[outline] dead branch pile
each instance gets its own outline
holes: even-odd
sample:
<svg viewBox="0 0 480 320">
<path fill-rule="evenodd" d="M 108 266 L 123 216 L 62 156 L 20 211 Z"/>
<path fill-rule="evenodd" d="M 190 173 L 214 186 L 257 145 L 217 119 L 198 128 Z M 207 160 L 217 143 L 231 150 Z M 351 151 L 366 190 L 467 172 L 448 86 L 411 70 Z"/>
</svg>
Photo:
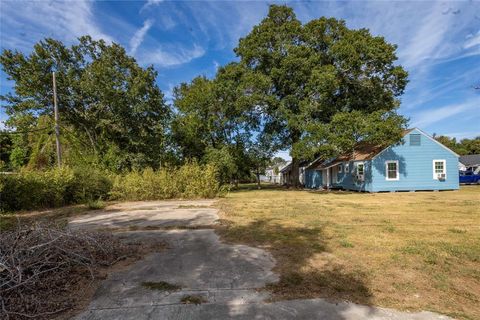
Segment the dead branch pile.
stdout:
<svg viewBox="0 0 480 320">
<path fill-rule="evenodd" d="M 125 256 L 127 249 L 109 234 L 74 231 L 57 227 L 48 227 L 43 225 L 18 227 L 14 230 L 1 232 L 0 237 L 0 319 L 25 319 L 30 318 L 41 319 L 52 318 L 55 314 L 71 308 L 74 304 L 76 285 L 87 279 L 94 279 L 100 267 L 111 265 Z"/>
</svg>

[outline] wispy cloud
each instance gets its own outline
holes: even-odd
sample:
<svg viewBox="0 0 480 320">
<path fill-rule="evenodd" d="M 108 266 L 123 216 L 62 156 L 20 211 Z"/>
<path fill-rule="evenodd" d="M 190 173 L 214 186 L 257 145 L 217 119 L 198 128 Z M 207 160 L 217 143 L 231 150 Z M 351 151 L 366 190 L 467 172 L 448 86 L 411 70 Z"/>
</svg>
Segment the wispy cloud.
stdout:
<svg viewBox="0 0 480 320">
<path fill-rule="evenodd" d="M 416 127 L 428 126 L 435 123 L 460 114 L 467 113 L 476 114 L 480 108 L 480 99 L 472 99 L 463 103 L 457 104 L 452 104 L 445 106 L 437 108 L 426 110 L 419 112 L 414 115 L 414 121 L 412 125 Z"/>
<path fill-rule="evenodd" d="M 468 35 L 464 45 L 464 48 L 467 49 L 478 46 L 480 46 L 480 31 L 479 31 L 474 35 Z"/>
<path fill-rule="evenodd" d="M 195 43 L 191 49 L 180 46 L 163 46 L 155 50 L 151 50 L 143 55 L 140 59 L 143 63 L 149 64 L 153 64 L 160 67 L 169 67 L 176 66 L 187 63 L 197 58 L 202 57 L 205 53 L 205 49 Z"/>
<path fill-rule="evenodd" d="M 103 39 L 111 43 L 114 39 L 102 31 L 101 27 L 97 24 L 93 11 L 93 2 L 87 1 L 70 1 L 66 2 L 48 1 L 16 2 L 2 1 L 2 30 L 16 30 L 16 32 L 2 32 L 1 41 L 3 46 L 21 49 L 30 49 L 32 44 L 46 36 L 50 36 L 66 42 L 74 42 L 77 37 L 88 34 L 95 39 Z"/>
<path fill-rule="evenodd" d="M 150 7 L 157 5 L 163 2 L 165 0 L 147 0 L 146 4 L 144 4 L 144 7 L 143 5 L 140 11 L 141 12 L 145 10 Z"/>
<path fill-rule="evenodd" d="M 143 41 L 148 31 L 152 26 L 154 21 L 149 19 L 144 22 L 144 23 L 142 27 L 136 31 L 134 35 L 131 39 L 129 45 L 130 43 L 130 53 L 131 55 L 135 55 L 136 51 Z"/>
</svg>

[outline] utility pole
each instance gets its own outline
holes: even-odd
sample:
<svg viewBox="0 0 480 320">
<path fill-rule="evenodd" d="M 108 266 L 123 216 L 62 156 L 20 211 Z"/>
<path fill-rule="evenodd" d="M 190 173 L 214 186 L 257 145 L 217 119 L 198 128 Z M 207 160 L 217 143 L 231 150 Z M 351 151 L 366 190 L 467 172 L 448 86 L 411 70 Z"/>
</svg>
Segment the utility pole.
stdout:
<svg viewBox="0 0 480 320">
<path fill-rule="evenodd" d="M 54 110 L 55 128 L 56 142 L 57 160 L 57 164 L 60 168 L 62 164 L 61 148 L 60 141 L 60 136 L 59 123 L 58 125 L 59 119 L 59 115 L 57 102 L 56 83 L 55 72 L 53 72 L 53 90 Z"/>
</svg>

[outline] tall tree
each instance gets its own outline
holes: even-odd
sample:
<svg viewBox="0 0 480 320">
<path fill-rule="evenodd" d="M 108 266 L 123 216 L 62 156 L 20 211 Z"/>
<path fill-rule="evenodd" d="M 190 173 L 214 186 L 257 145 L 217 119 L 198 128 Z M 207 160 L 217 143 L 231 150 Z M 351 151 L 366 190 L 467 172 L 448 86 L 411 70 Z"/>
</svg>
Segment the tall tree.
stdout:
<svg viewBox="0 0 480 320">
<path fill-rule="evenodd" d="M 249 93 L 252 86 L 262 87 L 261 79 L 252 76 L 241 66 L 234 62 L 224 67 L 220 68 L 215 78 L 211 80 L 204 77 L 197 77 L 189 83 L 183 83 L 174 90 L 174 105 L 177 111 L 172 122 L 172 136 L 184 159 L 196 158 L 202 161 L 213 162 L 221 169 L 223 182 L 231 182 L 247 175 L 254 165 L 250 158 L 253 153 L 249 152 L 256 140 L 255 132 L 259 130 L 260 118 L 256 109 L 249 107 L 259 98 L 254 94 Z"/>
<path fill-rule="evenodd" d="M 36 44 L 28 56 L 18 51 L 4 50 L 0 56 L 0 64 L 10 80 L 14 81 L 14 91 L 0 98 L 6 102 L 6 111 L 9 116 L 8 125 L 19 130 L 29 130 L 36 124 L 39 116 L 52 114 L 52 71 L 56 72 L 60 116 L 62 125 L 73 128 L 79 138 L 85 139 L 99 160 L 110 159 L 111 168 L 120 170 L 126 168 L 148 166 L 158 166 L 165 155 L 165 135 L 169 117 L 169 109 L 165 103 L 163 95 L 155 82 L 156 74 L 153 67 L 141 68 L 132 57 L 128 56 L 123 48 L 115 43 L 109 45 L 103 41 L 94 41 L 88 36 L 79 38 L 79 43 L 68 47 L 62 43 L 53 39 L 46 39 Z M 26 125 L 24 118 L 34 119 Z"/>
<path fill-rule="evenodd" d="M 262 134 L 274 137 L 271 141 L 276 149 L 290 148 L 292 153 L 292 185 L 298 185 L 298 170 L 299 158 L 303 156 L 305 141 L 315 135 L 317 141 L 316 145 L 310 144 L 312 153 L 316 153 L 326 146 L 334 146 L 335 153 L 352 145 L 353 139 L 378 140 L 378 136 L 387 136 L 392 140 L 399 140 L 406 121 L 388 121 L 388 125 L 376 126 L 379 131 L 363 130 L 353 135 L 343 135 L 344 139 L 329 139 L 335 136 L 322 134 L 332 129 L 331 123 L 334 118 L 365 117 L 366 122 L 370 113 L 376 113 L 375 121 L 391 118 L 399 118 L 395 111 L 399 105 L 398 97 L 402 94 L 407 82 L 407 73 L 403 68 L 394 64 L 397 58 L 395 54 L 396 46 L 389 44 L 381 37 L 372 36 L 367 29 L 353 30 L 347 28 L 344 21 L 324 18 L 313 20 L 304 25 L 297 19 L 292 9 L 286 6 L 272 5 L 266 18 L 245 37 L 240 40 L 235 52 L 240 58 L 240 64 L 269 84 L 267 89 L 253 87 L 255 91 L 263 94 L 263 98 L 251 107 L 262 110 L 264 123 Z M 351 142 L 345 143 L 345 138 Z"/>
</svg>

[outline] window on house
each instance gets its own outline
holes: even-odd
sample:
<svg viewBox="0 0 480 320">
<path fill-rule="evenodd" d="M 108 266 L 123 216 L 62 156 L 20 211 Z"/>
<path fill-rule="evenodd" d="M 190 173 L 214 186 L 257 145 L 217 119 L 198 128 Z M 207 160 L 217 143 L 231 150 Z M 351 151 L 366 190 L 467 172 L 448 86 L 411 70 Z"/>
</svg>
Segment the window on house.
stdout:
<svg viewBox="0 0 480 320">
<path fill-rule="evenodd" d="M 358 163 L 356 166 L 356 179 L 359 181 L 364 181 L 364 164 L 362 163 Z"/>
<path fill-rule="evenodd" d="M 345 173 L 349 173 L 349 164 L 348 161 L 345 165 Z"/>
<path fill-rule="evenodd" d="M 341 165 L 340 163 L 338 166 L 338 173 L 342 173 L 343 167 L 342 163 Z"/>
<path fill-rule="evenodd" d="M 421 144 L 421 135 L 419 134 L 410 134 L 410 146 L 420 146 Z"/>
<path fill-rule="evenodd" d="M 387 161 L 385 162 L 386 166 L 386 180 L 399 180 L 399 174 L 398 161 Z"/>
<path fill-rule="evenodd" d="M 363 163 L 359 163 L 357 166 L 357 173 L 358 175 L 362 175 L 363 177 L 364 173 L 364 165 Z"/>
<path fill-rule="evenodd" d="M 446 160 L 442 160 L 433 160 L 433 179 L 440 180 L 445 179 L 446 177 Z"/>
</svg>

